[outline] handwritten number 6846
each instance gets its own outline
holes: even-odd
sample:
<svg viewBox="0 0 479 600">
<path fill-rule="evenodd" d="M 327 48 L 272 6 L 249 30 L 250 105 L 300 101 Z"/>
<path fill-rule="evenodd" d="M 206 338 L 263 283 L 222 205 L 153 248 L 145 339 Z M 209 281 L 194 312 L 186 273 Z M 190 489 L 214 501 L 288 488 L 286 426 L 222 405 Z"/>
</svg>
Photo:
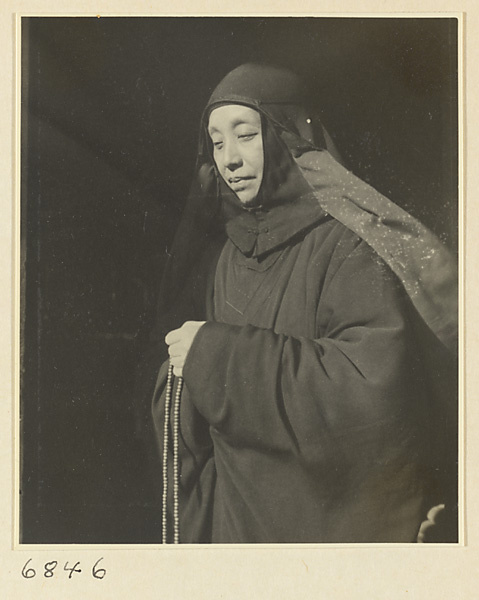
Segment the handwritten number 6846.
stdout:
<svg viewBox="0 0 479 600">
<path fill-rule="evenodd" d="M 30 557 L 23 567 L 21 573 L 24 578 L 29 579 L 34 578 L 37 574 L 35 569 L 31 566 L 28 565 L 34 560 Z M 103 579 L 106 574 L 106 569 L 102 568 L 97 565 L 103 560 L 103 556 L 96 561 L 91 570 L 92 576 L 97 579 Z M 45 563 L 43 575 L 46 578 L 52 578 L 54 575 L 54 571 L 58 565 L 58 561 L 53 560 Z M 67 561 L 64 566 L 64 570 L 69 572 L 68 579 L 72 579 L 74 573 L 81 573 L 80 562 L 78 561 L 71 567 Z"/>
</svg>

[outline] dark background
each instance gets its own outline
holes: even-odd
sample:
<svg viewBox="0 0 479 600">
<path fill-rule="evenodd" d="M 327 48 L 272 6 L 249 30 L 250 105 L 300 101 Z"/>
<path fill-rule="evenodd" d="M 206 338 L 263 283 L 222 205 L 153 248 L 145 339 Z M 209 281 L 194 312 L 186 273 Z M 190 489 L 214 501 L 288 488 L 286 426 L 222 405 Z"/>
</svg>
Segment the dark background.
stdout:
<svg viewBox="0 0 479 600">
<path fill-rule="evenodd" d="M 21 541 L 25 543 L 153 543 L 161 540 L 159 498 L 160 473 L 150 431 L 149 400 L 136 394 L 135 373 L 151 320 L 162 267 L 182 209 L 193 169 L 200 114 L 213 88 L 228 71 L 246 61 L 266 61 L 292 68 L 307 81 L 326 126 L 351 170 L 422 220 L 454 251 L 457 243 L 457 45 L 456 19 L 262 18 L 41 18 L 22 18 L 22 293 L 21 465 Z"/>
</svg>

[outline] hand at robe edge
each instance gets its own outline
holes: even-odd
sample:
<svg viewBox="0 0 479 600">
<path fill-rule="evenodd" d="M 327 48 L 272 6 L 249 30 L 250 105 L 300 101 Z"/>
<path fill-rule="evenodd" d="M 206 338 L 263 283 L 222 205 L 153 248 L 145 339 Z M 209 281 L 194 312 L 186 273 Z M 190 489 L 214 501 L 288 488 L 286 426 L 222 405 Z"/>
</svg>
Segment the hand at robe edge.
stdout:
<svg viewBox="0 0 479 600">
<path fill-rule="evenodd" d="M 172 330 L 166 335 L 165 340 L 166 344 L 169 346 L 168 351 L 170 358 L 170 364 L 174 367 L 173 370 L 174 375 L 181 378 L 183 374 L 183 368 L 189 351 L 198 331 L 207 321 L 187 321 L 178 329 Z"/>
</svg>

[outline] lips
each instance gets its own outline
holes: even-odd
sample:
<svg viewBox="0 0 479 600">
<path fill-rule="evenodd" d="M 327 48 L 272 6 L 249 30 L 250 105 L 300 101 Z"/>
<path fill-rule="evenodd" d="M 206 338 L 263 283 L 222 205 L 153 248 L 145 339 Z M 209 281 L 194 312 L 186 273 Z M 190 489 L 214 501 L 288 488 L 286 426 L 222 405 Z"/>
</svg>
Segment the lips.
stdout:
<svg viewBox="0 0 479 600">
<path fill-rule="evenodd" d="M 229 183 L 232 184 L 237 184 L 246 181 L 248 181 L 255 178 L 250 176 L 246 176 L 244 177 L 232 177 L 228 179 Z"/>
</svg>

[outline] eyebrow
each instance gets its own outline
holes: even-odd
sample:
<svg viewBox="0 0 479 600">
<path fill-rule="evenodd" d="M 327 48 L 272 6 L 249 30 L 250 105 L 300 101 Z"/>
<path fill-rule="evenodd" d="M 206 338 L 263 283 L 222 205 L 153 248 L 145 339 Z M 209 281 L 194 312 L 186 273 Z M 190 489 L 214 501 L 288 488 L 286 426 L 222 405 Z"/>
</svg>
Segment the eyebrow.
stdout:
<svg viewBox="0 0 479 600">
<path fill-rule="evenodd" d="M 249 125 L 253 127 L 259 127 L 259 125 L 257 125 L 249 121 L 245 120 L 242 118 L 237 118 L 239 119 L 235 119 L 232 123 L 232 127 L 235 128 L 240 125 Z M 208 131 L 210 134 L 215 133 L 220 133 L 220 132 L 217 128 L 208 126 Z"/>
</svg>

